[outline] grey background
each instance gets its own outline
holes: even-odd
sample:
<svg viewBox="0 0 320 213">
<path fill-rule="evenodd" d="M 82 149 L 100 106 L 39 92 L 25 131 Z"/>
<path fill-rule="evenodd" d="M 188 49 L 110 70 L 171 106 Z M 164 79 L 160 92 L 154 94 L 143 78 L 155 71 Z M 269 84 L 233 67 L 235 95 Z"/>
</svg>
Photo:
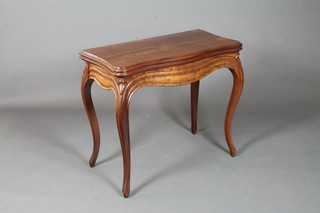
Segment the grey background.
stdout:
<svg viewBox="0 0 320 213">
<path fill-rule="evenodd" d="M 85 212 L 89 211 L 132 212 L 236 212 L 320 212 L 320 205 L 319 108 L 320 50 L 320 2 L 316 0 L 255 1 L 251 0 L 185 1 L 172 0 L 168 1 L 148 0 L 126 1 L 96 1 L 0 0 L 0 62 L 1 66 L 0 93 L 0 212 Z M 84 64 L 78 57 L 78 52 L 83 49 L 183 31 L 197 28 L 240 41 L 245 45 L 241 53 L 245 76 L 245 86 L 234 121 L 234 140 L 239 152 L 235 159 L 228 156 L 223 134 L 223 119 L 232 84 L 231 73 L 225 69 L 217 71 L 201 81 L 199 107 L 199 132 L 195 137 L 189 133 L 189 86 L 175 87 L 155 87 L 143 88 L 133 95 L 130 111 L 132 152 L 132 196 L 128 199 L 121 198 L 122 166 L 120 149 L 114 117 L 114 98 L 112 93 L 104 91 L 95 85 L 92 92 L 100 121 L 102 144 L 97 168 L 91 169 L 87 164 L 91 149 L 91 134 L 80 96 L 80 81 Z"/>
</svg>

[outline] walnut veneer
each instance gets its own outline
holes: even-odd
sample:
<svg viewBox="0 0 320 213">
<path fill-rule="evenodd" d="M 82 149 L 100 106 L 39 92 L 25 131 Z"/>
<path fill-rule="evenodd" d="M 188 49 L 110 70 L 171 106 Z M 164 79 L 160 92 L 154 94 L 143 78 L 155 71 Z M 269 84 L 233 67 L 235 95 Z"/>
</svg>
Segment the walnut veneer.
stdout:
<svg viewBox="0 0 320 213">
<path fill-rule="evenodd" d="M 123 185 L 122 190 L 124 197 L 128 197 L 130 190 L 130 147 L 129 124 L 129 105 L 130 99 L 133 93 L 140 88 L 146 86 L 175 86 L 191 84 L 191 130 L 194 135 L 197 131 L 197 113 L 199 86 L 200 80 L 217 69 L 224 68 L 228 68 L 231 72 L 234 80 L 233 87 L 225 118 L 225 135 L 227 143 L 231 156 L 236 156 L 236 151 L 232 139 L 231 131 L 233 116 L 243 88 L 243 72 L 239 56 L 239 52 L 242 48 L 242 44 L 237 41 L 217 36 L 202 30 L 194 30 L 152 38 L 95 48 L 84 50 L 80 52 L 80 56 L 86 63 L 82 78 L 81 88 L 83 101 L 91 126 L 93 137 L 93 152 L 89 162 L 90 166 L 94 168 L 99 151 L 100 141 L 100 136 L 98 122 L 91 97 L 91 86 L 94 81 L 100 86 L 107 90 L 113 90 L 116 101 L 116 118 L 122 151 L 124 172 Z"/>
</svg>

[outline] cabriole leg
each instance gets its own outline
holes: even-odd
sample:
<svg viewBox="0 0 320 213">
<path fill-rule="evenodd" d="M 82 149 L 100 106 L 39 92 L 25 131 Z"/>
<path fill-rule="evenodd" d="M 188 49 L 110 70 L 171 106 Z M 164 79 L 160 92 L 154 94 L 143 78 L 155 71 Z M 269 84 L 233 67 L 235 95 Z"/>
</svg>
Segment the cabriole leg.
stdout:
<svg viewBox="0 0 320 213">
<path fill-rule="evenodd" d="M 197 115 L 198 103 L 199 85 L 200 81 L 195 81 L 197 82 L 191 83 L 191 130 L 192 134 L 196 134 L 197 130 Z"/>
<path fill-rule="evenodd" d="M 89 79 L 88 74 L 88 67 L 87 65 L 84 72 L 82 77 L 81 88 L 82 98 L 84 105 L 90 124 L 93 136 L 93 152 L 89 161 L 90 166 L 94 168 L 99 153 L 100 143 L 100 135 L 98 122 L 91 96 L 91 88 L 93 81 L 93 79 Z"/>
<path fill-rule="evenodd" d="M 239 100 L 242 92 L 244 80 L 243 71 L 240 59 L 238 57 L 235 62 L 235 68 L 229 68 L 233 76 L 233 87 L 226 114 L 225 119 L 225 125 L 224 125 L 226 141 L 232 157 L 236 156 L 236 149 L 233 143 L 232 136 L 232 123 L 234 114 Z"/>
<path fill-rule="evenodd" d="M 130 145 L 129 124 L 129 99 L 127 95 L 116 95 L 116 118 L 119 136 L 121 145 L 123 160 L 123 172 L 124 170 L 123 177 L 123 186 L 122 191 L 125 198 L 129 197 L 130 189 L 130 176 L 131 168 L 130 149 Z"/>
</svg>

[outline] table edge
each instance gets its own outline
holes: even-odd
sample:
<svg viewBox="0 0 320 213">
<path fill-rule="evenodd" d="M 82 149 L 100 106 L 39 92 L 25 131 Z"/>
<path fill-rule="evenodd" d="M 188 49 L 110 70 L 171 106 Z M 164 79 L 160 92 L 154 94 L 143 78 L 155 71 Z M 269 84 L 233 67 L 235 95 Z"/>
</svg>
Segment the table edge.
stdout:
<svg viewBox="0 0 320 213">
<path fill-rule="evenodd" d="M 128 76 L 140 72 L 152 69 L 156 69 L 171 66 L 175 66 L 198 60 L 216 55 L 224 54 L 229 53 L 236 53 L 242 50 L 242 43 L 238 41 L 238 44 L 227 47 L 225 45 L 223 48 L 211 50 L 211 49 L 190 54 L 174 57 L 166 58 L 162 58 L 159 60 L 149 61 L 132 65 L 127 67 L 116 67 L 112 65 L 105 60 L 94 55 L 84 51 L 84 50 L 80 51 L 79 56 L 82 60 L 101 66 L 107 69 L 116 76 Z"/>
</svg>

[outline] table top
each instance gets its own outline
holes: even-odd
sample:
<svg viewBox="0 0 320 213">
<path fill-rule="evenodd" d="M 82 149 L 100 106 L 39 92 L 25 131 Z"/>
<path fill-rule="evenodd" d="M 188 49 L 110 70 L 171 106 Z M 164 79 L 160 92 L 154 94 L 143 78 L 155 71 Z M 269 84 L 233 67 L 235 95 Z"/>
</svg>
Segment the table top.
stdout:
<svg viewBox="0 0 320 213">
<path fill-rule="evenodd" d="M 121 76 L 125 76 L 144 70 L 149 67 L 153 68 L 169 66 L 181 64 L 220 54 L 226 53 L 239 52 L 242 48 L 242 44 L 238 41 L 221 37 L 198 29 L 189 31 L 156 37 L 117 44 L 83 50 L 79 53 L 81 58 L 86 61 L 102 66 L 106 68 L 116 75 Z"/>
</svg>

